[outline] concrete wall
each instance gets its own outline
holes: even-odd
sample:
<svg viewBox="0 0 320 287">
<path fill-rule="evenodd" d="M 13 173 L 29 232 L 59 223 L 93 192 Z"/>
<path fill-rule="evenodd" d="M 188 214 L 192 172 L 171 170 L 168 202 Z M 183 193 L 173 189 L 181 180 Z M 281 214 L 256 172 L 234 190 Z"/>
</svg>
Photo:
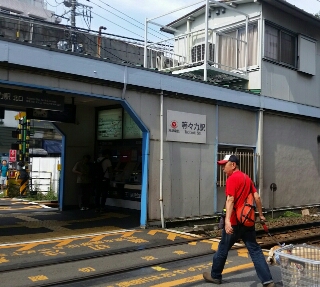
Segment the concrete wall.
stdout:
<svg viewBox="0 0 320 287">
<path fill-rule="evenodd" d="M 264 171 L 264 180 L 263 193 L 265 194 L 264 199 L 264 204 L 271 206 L 271 202 L 266 201 L 271 198 L 270 183 L 277 183 L 278 189 L 275 193 L 275 206 L 289 206 L 316 203 L 320 202 L 319 184 L 320 186 L 320 146 L 316 139 L 320 133 L 320 123 L 313 121 L 309 121 L 281 116 L 265 114 L 264 123 L 264 163 L 263 167 Z"/>
<path fill-rule="evenodd" d="M 320 46 L 316 45 L 317 49 L 316 54 L 316 75 L 312 76 L 280 65 L 275 63 L 271 63 L 266 61 L 262 61 L 262 95 L 318 107 L 320 106 L 320 80 Z M 319 42 L 320 38 L 320 30 L 319 28 L 292 15 L 276 9 L 266 3 L 263 7 L 263 17 L 273 23 L 294 33 L 298 34 L 300 33 L 315 39 Z"/>
</svg>

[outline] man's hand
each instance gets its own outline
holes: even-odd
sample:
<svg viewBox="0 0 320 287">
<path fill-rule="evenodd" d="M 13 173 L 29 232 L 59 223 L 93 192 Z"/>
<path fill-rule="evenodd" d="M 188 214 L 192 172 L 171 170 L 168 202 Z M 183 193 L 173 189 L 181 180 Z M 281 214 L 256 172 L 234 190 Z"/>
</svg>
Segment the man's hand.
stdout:
<svg viewBox="0 0 320 287">
<path fill-rule="evenodd" d="M 226 220 L 225 225 L 225 229 L 226 233 L 230 235 L 233 234 L 233 229 L 231 225 L 231 222 Z"/>
<path fill-rule="evenodd" d="M 266 218 L 262 215 L 258 216 L 260 217 L 260 221 L 261 221 L 265 222 L 266 220 Z"/>
</svg>

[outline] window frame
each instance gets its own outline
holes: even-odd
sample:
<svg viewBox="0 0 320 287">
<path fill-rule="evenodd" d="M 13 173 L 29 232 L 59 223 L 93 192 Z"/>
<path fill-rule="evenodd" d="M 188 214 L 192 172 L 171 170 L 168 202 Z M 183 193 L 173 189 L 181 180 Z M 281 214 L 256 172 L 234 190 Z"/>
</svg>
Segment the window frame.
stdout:
<svg viewBox="0 0 320 287">
<path fill-rule="evenodd" d="M 281 26 L 280 26 L 268 21 L 264 22 L 263 43 L 263 59 L 275 63 L 291 68 L 297 69 L 298 67 L 298 33 L 295 33 Z M 278 43 L 277 52 L 277 59 L 272 58 L 267 56 L 266 50 L 267 46 L 266 41 L 266 27 L 268 26 L 277 30 Z M 293 56 L 294 60 L 294 64 L 287 63 L 282 61 L 283 57 L 282 56 L 283 52 L 282 51 L 282 44 L 283 46 L 282 36 L 283 34 L 288 35 L 294 38 L 294 54 Z"/>
</svg>

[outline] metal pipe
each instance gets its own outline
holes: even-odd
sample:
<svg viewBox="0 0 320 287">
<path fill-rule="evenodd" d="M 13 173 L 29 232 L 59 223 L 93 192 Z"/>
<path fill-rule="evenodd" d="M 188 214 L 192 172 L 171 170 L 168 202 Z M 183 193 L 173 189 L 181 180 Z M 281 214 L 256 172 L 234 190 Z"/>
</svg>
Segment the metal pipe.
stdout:
<svg viewBox="0 0 320 287">
<path fill-rule="evenodd" d="M 259 194 L 263 201 L 263 109 L 260 109 L 259 112 L 258 134 L 258 151 L 260 155 L 259 168 Z"/>
<path fill-rule="evenodd" d="M 246 24 L 245 28 L 246 30 L 245 34 L 246 32 L 245 39 L 245 74 L 247 74 L 247 70 L 248 62 L 247 64 L 248 58 L 248 16 L 246 16 Z"/>
<path fill-rule="evenodd" d="M 205 19 L 205 45 L 204 62 L 204 81 L 207 81 L 207 72 L 208 54 L 208 29 L 209 5 L 209 0 L 206 0 L 206 4 Z"/>
<path fill-rule="evenodd" d="M 102 26 L 100 26 L 99 29 L 98 36 L 98 40 L 97 38 L 98 42 L 98 48 L 97 46 L 98 50 L 97 55 L 100 59 L 101 55 L 101 32 L 102 28 L 104 30 L 106 30 L 106 27 Z"/>
<path fill-rule="evenodd" d="M 213 187 L 214 191 L 214 195 L 213 210 L 215 214 L 218 210 L 218 201 L 217 182 L 217 177 L 218 171 L 217 173 L 218 167 L 216 161 L 217 161 L 218 151 L 218 143 L 219 137 L 218 139 L 219 131 L 219 107 L 220 106 L 216 105 L 216 118 L 215 122 L 216 126 L 215 138 L 214 145 L 214 176 L 213 181 L 214 185 Z M 222 180 L 220 179 L 219 179 L 220 181 Z"/>
<path fill-rule="evenodd" d="M 161 91 L 160 98 L 160 168 L 159 185 L 160 193 L 159 198 L 160 206 L 160 210 L 161 224 L 162 228 L 165 228 L 164 221 L 163 199 L 163 91 Z"/>
<path fill-rule="evenodd" d="M 146 17 L 145 22 L 145 36 L 144 51 L 144 68 L 147 68 L 147 49 L 148 33 L 148 20 Z"/>
</svg>

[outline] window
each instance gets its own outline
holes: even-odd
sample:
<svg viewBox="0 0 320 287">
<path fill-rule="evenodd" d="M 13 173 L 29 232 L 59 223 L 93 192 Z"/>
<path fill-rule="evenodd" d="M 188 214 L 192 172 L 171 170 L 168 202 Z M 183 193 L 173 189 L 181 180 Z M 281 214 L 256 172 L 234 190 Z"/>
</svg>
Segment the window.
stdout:
<svg viewBox="0 0 320 287">
<path fill-rule="evenodd" d="M 279 28 L 277 28 L 269 24 L 265 24 L 265 35 L 264 52 L 264 56 L 267 58 L 277 62 L 287 64 L 291 66 L 296 67 L 297 36 L 294 34 Z"/>
<path fill-rule="evenodd" d="M 236 147 L 232 147 L 220 146 L 218 149 L 218 155 L 217 160 L 222 160 L 226 154 L 234 154 L 239 158 L 240 164 L 240 170 L 245 173 L 253 180 L 256 185 L 257 183 L 257 168 L 259 164 L 260 156 L 257 154 L 255 154 L 253 149 L 248 148 Z M 225 186 L 227 177 L 226 176 L 221 167 L 222 166 L 218 166 L 217 177 L 217 186 Z"/>
<path fill-rule="evenodd" d="M 192 61 L 193 63 L 202 61 L 204 60 L 205 44 L 199 44 L 201 45 L 194 46 L 191 51 Z M 214 45 L 210 43 L 209 44 L 208 59 L 209 61 L 213 61 L 214 47 Z"/>
<path fill-rule="evenodd" d="M 221 68 L 226 70 L 239 69 L 251 66 L 257 65 L 258 39 L 258 28 L 257 23 L 248 25 L 248 53 L 247 66 L 245 62 L 246 56 L 246 45 L 245 41 L 246 37 L 245 26 L 238 29 L 225 33 L 219 35 L 219 63 L 221 64 Z"/>
</svg>

